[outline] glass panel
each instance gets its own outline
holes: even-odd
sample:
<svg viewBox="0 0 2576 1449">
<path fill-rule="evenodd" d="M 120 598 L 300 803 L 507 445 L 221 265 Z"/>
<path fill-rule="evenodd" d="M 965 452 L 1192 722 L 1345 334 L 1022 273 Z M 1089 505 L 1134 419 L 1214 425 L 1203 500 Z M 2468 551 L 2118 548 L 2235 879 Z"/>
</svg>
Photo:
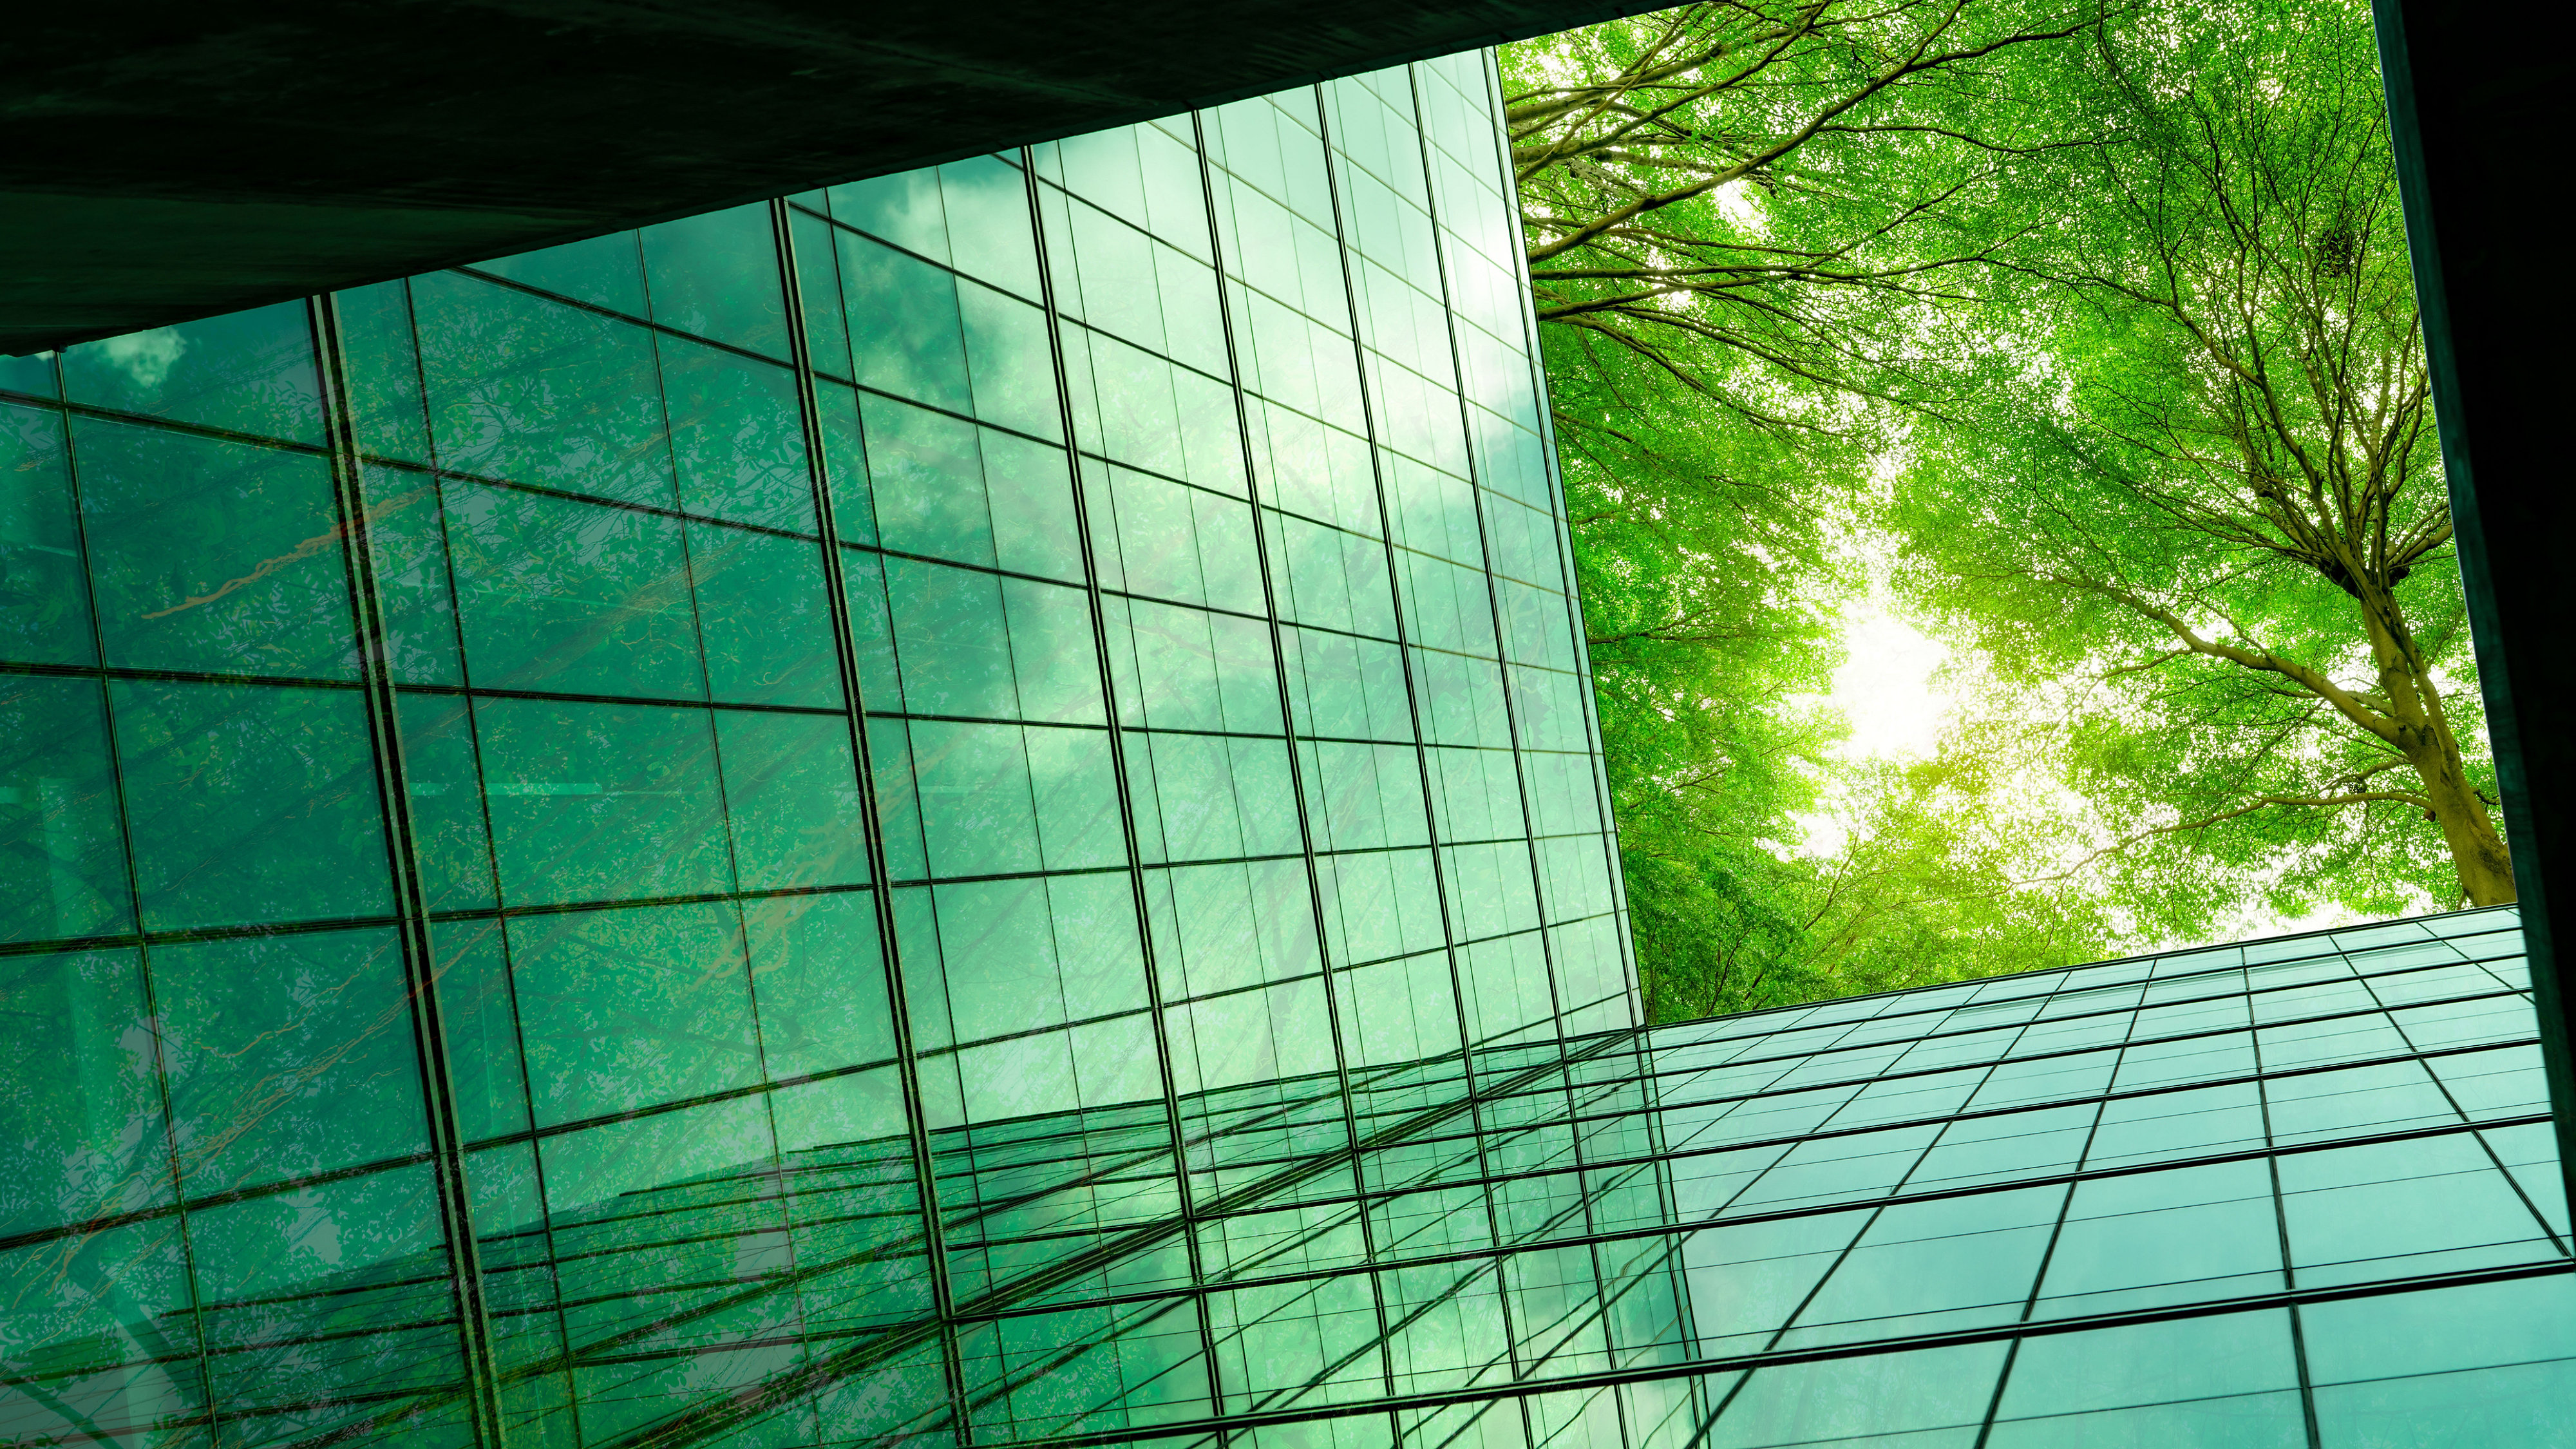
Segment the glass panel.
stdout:
<svg viewBox="0 0 2576 1449">
<path fill-rule="evenodd" d="M 2576 1279 L 2557 1277 L 2375 1297 L 2302 1309 L 2320 1427 L 2330 1443 L 2456 1442 L 2503 1445 L 2541 1445 L 2565 1437 L 2576 1424 L 2568 1391 L 2576 1354 L 2576 1301 L 2569 1292 Z"/>
<path fill-rule="evenodd" d="M 647 227 L 638 232 L 656 322 L 711 339 L 783 359 L 787 350 L 777 253 L 768 204 L 757 203 Z"/>
<path fill-rule="evenodd" d="M 51 399 L 60 396 L 56 378 L 56 355 L 50 352 L 40 352 L 33 354 L 0 358 L 0 389 Z"/>
<path fill-rule="evenodd" d="M 447 1055 L 462 1136 L 472 1141 L 526 1129 L 531 1124 L 516 1009 L 500 921 L 486 919 L 437 925 L 431 932 Z"/>
<path fill-rule="evenodd" d="M 948 272 L 859 237 L 842 234 L 839 255 L 858 383 L 958 413 L 972 411 L 957 304 L 957 280 Z"/>
<path fill-rule="evenodd" d="M 865 422 L 868 474 L 878 529 L 887 548 L 988 565 L 993 563 L 991 521 L 982 499 L 983 463 L 975 427 L 960 420 L 864 394 L 859 402 Z"/>
<path fill-rule="evenodd" d="M 942 165 L 938 170 L 955 264 L 960 271 L 1034 301 L 1039 297 L 1038 270 L 1026 186 L 1021 171 L 1000 157 L 978 157 Z"/>
<path fill-rule="evenodd" d="M 2164 1416 L 2177 1427 L 2205 1417 L 2220 1443 L 2299 1443 L 2305 1438 L 2295 1392 L 2299 1384 L 2288 1312 L 2272 1311 L 2033 1338 L 2019 1345 L 1997 1416 L 2003 1421 L 2178 1401 L 2206 1401 L 2192 1413 Z M 2017 1437 L 2036 1443 L 2081 1442 L 2070 1426 L 2042 1423 L 2025 1427 Z"/>
<path fill-rule="evenodd" d="M 48 940 L 110 933 L 132 928 L 133 914 L 116 794 L 112 780 L 102 690 L 92 681 L 28 676 L 0 678 L 0 941 Z"/>
<path fill-rule="evenodd" d="M 835 220 L 942 263 L 948 262 L 948 225 L 942 203 L 942 187 L 936 171 L 918 170 L 867 179 L 830 188 L 830 211 Z M 1016 189 L 1017 173 L 1014 169 L 1007 184 Z"/>
<path fill-rule="evenodd" d="M 323 441 L 319 389 L 306 304 L 296 301 L 81 344 L 65 351 L 60 362 L 68 401 L 233 432 L 313 444 Z"/>
<path fill-rule="evenodd" d="M 517 917 L 509 922 L 510 970 L 536 1118 L 540 1126 L 585 1120 L 755 1083 L 759 1078 L 749 970 L 739 918 L 729 903 L 701 903 Z"/>
<path fill-rule="evenodd" d="M 92 536 L 93 579 L 109 663 L 134 667 L 341 678 L 356 676 L 347 579 L 328 463 L 320 457 L 82 418 L 73 427 L 85 521 Z"/>
<path fill-rule="evenodd" d="M 413 290 L 433 431 L 444 468 L 663 508 L 675 503 L 667 429 L 651 333 L 645 328 L 460 275 L 440 274 L 415 279 Z"/>
<path fill-rule="evenodd" d="M 757 997 L 765 1066 L 770 1078 L 783 1079 L 892 1058 L 894 1047 L 873 898 L 865 893 L 792 896 L 745 904 L 753 985 Z M 900 1097 L 889 1108 L 900 1131 Z"/>
<path fill-rule="evenodd" d="M 87 664 L 95 661 L 90 612 L 60 413 L 0 403 L 0 658 L 33 663 Z"/>
<path fill-rule="evenodd" d="M 732 883 L 711 724 L 707 710 L 492 698 L 477 701 L 475 726 L 484 760 L 484 792 L 495 842 L 503 902 L 510 905 L 646 898 L 730 890 Z"/>
<path fill-rule="evenodd" d="M 459 482 L 446 488 L 449 543 L 454 557 L 470 678 L 477 686 L 691 699 L 704 698 L 705 678 L 691 606 L 682 524 L 671 518 L 508 489 Z"/>
<path fill-rule="evenodd" d="M 475 264 L 475 268 L 522 284 L 638 318 L 646 314 L 643 270 L 635 232 L 625 231 Z"/>
<path fill-rule="evenodd" d="M 21 1064 L 0 1096 L 0 1234 L 14 1235 L 143 1208 L 170 1200 L 171 1178 L 139 959 L 129 950 L 0 957 L 0 1037 L 11 1061 Z"/>
<path fill-rule="evenodd" d="M 842 705 L 840 678 L 832 637 L 819 546 L 807 541 L 694 524 L 687 531 L 689 562 L 711 690 L 717 701 L 836 708 Z"/>
<path fill-rule="evenodd" d="M 2005 1352 L 2002 1344 L 1978 1345 L 1823 1362 L 1756 1371 L 1727 1402 L 1706 1444 L 1738 1449 L 1914 1430 L 1951 1429 L 1961 1447 L 1973 1444 Z M 1954 1443 L 1952 1438 L 1926 1434 L 1918 1439 L 1921 1449 Z"/>
<path fill-rule="evenodd" d="M 678 338 L 658 338 L 681 506 L 691 512 L 768 527 L 810 533 L 814 529 L 810 481 L 793 373 Z"/>
<path fill-rule="evenodd" d="M 151 954 L 151 981 L 160 1013 L 180 1178 L 185 1192 L 197 1196 L 405 1156 L 426 1147 L 418 1065 L 397 934 L 389 929 L 224 940 L 157 947 Z"/>
<path fill-rule="evenodd" d="M 379 806 L 361 696 L 353 690 L 119 681 L 110 689 L 145 927 L 169 929 L 380 915 L 391 908 Z"/>
<path fill-rule="evenodd" d="M 719 711 L 716 719 L 736 874 L 742 890 L 765 890 L 864 883 L 868 874 L 857 770 L 846 716 Z"/>
</svg>

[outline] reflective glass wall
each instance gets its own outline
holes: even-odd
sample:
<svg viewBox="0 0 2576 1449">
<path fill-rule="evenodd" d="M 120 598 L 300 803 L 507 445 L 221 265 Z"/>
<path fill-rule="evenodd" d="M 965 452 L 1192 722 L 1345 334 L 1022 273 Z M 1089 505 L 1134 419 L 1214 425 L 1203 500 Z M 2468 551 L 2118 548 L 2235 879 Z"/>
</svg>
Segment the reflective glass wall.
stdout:
<svg viewBox="0 0 2576 1449">
<path fill-rule="evenodd" d="M 2576 1289 L 2515 918 L 2503 910 L 1640 1029 L 1486 64 L 1470 57 L 0 366 L 0 1438 L 35 1445 L 626 1449 L 1149 1443 L 1207 1449 L 2564 1445 L 2576 1437 Z"/>
<path fill-rule="evenodd" d="M 790 1444 L 1011 1437 L 1183 1419 L 1276 1401 L 1306 1356 L 1390 1321 L 1368 1281 L 1217 1292 L 1451 1226 L 1351 1216 L 1364 1144 L 1458 1105 L 1484 1074 L 1554 1070 L 1567 1039 L 1633 1025 L 1633 991 L 1488 61 L 1471 55 L 337 295 L 0 363 L 0 1023 L 0 1433 L 24 1443 Z M 1357 1394 L 1386 1370 L 1352 1359 L 1327 1376 Z"/>
</svg>

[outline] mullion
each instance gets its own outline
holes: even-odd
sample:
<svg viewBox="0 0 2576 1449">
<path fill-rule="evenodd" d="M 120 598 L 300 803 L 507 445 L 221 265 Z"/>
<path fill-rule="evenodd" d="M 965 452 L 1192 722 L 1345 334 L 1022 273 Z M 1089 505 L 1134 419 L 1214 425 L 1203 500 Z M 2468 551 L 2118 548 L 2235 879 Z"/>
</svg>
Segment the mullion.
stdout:
<svg viewBox="0 0 2576 1449">
<path fill-rule="evenodd" d="M 1075 541 L 1080 559 L 1100 697 L 1111 727 L 1105 729 L 1111 775 L 1163 1107 L 1168 1128 L 1178 1225 L 1191 1284 L 1205 1283 L 1188 1141 L 1176 1084 L 1152 910 L 1152 895 L 1146 880 L 1123 731 L 1115 726 L 1122 712 L 1087 495 L 1075 450 L 1082 442 L 1063 336 L 1065 322 L 1055 294 L 1054 266 L 1043 213 L 1041 184 L 1032 152 L 1023 146 L 1019 158 L 1055 398 L 1066 451 L 1066 482 L 1073 504 Z M 1187 1306 L 1195 1321 L 1211 1411 L 1222 1413 L 1225 1401 L 1216 1342 L 1205 1297 L 1192 1295 Z M 961 1433 L 971 1433 L 971 1421 L 960 1424 Z"/>
<path fill-rule="evenodd" d="M 396 922 L 399 931 L 438 1209 L 447 1248 L 469 1422 L 480 1444 L 499 1449 L 504 1437 L 498 1375 L 465 1170 L 465 1142 L 449 1058 L 427 902 L 418 869 L 419 849 L 411 818 L 409 788 L 378 589 L 336 296 L 312 297 L 308 307 L 331 450 L 335 498 L 360 668 Z"/>
<path fill-rule="evenodd" d="M 282 688 L 310 688 L 361 692 L 367 686 L 358 679 L 265 674 L 247 671 L 215 671 L 99 664 L 73 665 L 0 660 L 0 675 L 15 675 L 95 679 L 117 681 L 172 682 L 253 685 Z"/>
<path fill-rule="evenodd" d="M 1883 1197 L 1873 1205 L 1831 1262 L 1807 1289 L 1795 1305 L 1782 1315 L 1766 1341 L 1764 1353 L 1776 1352 L 1803 1315 L 1835 1280 L 1859 1246 L 1890 1209 L 1906 1205 L 1911 1200 L 1901 1197 L 1904 1186 L 1939 1147 L 1948 1130 L 1946 1126 L 1934 1133 Z M 1728 1388 L 1709 1412 L 1709 1422 L 1718 1422 L 1752 1379 L 1749 1373 Z M 1712 1221 L 1764 1180 L 1780 1163 L 1777 1159 L 1740 1186 L 1712 1216 Z M 1986 1075 L 1989 1079 L 1997 1066 L 1989 1065 Z"/>
<path fill-rule="evenodd" d="M 2435 1289 L 2576 1275 L 2576 1265 L 2555 1261 L 2545 1265 L 2482 1269 L 2256 1295 L 2194 1304 L 2047 1320 L 1894 1339 L 1864 1340 L 1806 1348 L 1490 1383 L 1466 1388 L 1397 1394 L 1383 1399 L 1257 1412 L 1017 1440 L 1028 1449 L 1092 1449 L 1305 1423 L 1412 1412 L 1671 1379 L 1875 1356 L 1891 1352 L 1981 1344 L 2206 1318 L 2319 1303 L 2354 1301 Z"/>
<path fill-rule="evenodd" d="M 1377 543 L 1385 558 L 1389 613 L 1405 688 L 1406 715 L 1419 789 L 1427 852 L 1460 1040 L 1469 1049 L 1474 1045 L 1459 957 L 1463 942 L 1450 905 L 1449 864 L 1442 847 L 1441 817 L 1432 794 L 1433 774 L 1417 669 L 1412 656 L 1405 587 L 1396 563 L 1394 513 L 1390 508 L 1377 399 L 1367 366 L 1348 236 L 1325 111 L 1324 91 L 1320 85 L 1307 88 L 1318 121 L 1313 137 L 1320 155 L 1336 250 L 1344 310 L 1351 323 L 1348 339 L 1380 537 L 1365 541 Z M 1505 1349 L 1515 1377 L 1522 1368 L 1521 1340 L 1509 1281 L 1497 1276 L 1496 1304 L 1503 1323 Z M 1482 1177 L 1492 1175 L 1480 1113 L 1472 1112 L 1468 1118 Z M 1481 1190 L 1489 1240 L 1502 1241 L 1501 1222 L 1491 1190 Z M 1467 1099 L 1473 1103 L 1479 1096 L 1471 1050 L 1461 1056 Z M 1354 1187 L 1364 1196 L 1368 1188 L 1364 1162 L 1355 1162 Z M 1229 185 L 1268 195 L 1228 168 Z M 1247 277 L 1238 282 L 1248 292 L 1266 296 Z M 1337 330 L 1316 322 L 1326 336 L 1339 338 Z M 1380 1316 L 1384 1323 L 1383 1289 L 1379 1290 Z M 1266 198 L 1293 213 L 1280 198 Z"/>
<path fill-rule="evenodd" d="M 1603 1160 L 1589 1166 L 1599 1169 L 1634 1166 L 1650 1162 L 1671 1164 L 1696 1158 L 1845 1137 L 1856 1137 L 1958 1121 L 1970 1121 L 2206 1090 L 2212 1087 L 2241 1085 L 2415 1061 L 2433 1056 L 2464 1055 L 2535 1044 L 2536 1037 L 2505 1042 L 2463 1045 L 2345 1062 L 2312 1063 L 2263 1073 L 2187 1081 L 2078 1097 L 2052 1099 L 1925 1118 L 1916 1118 L 1671 1149 L 1645 1156 Z M 2444 1126 L 2443 1131 L 2487 1129 L 2514 1119 L 2485 1119 Z M 1418 1140 L 1406 1145 L 1431 1145 L 1465 1140 L 1464 1133 Z M 1378 1189 L 1372 1195 L 1397 1198 L 1418 1188 Z M 1508 1181 L 1507 1175 L 1470 1181 Z M 2304 1144 L 2282 1150 L 2307 1150 Z M 1663 1108 L 1637 1110 L 1660 1113 Z"/>
<path fill-rule="evenodd" d="M 880 811 L 840 534 L 804 307 L 804 293 L 785 201 L 770 203 L 770 219 L 782 295 L 782 306 L 821 550 L 827 621 L 831 627 L 859 795 L 863 845 L 875 891 L 871 902 L 913 1173 L 915 1213 L 941 1351 L 942 1374 L 952 1422 L 958 1435 L 966 1434 L 964 1380 L 953 1334 L 945 1330 L 953 1306 L 933 1150 L 916 1055 Z"/>
<path fill-rule="evenodd" d="M 2520 1181 L 2503 1162 L 2484 1132 L 2477 1132 L 2474 1138 L 2492 1167 L 2502 1178 L 2555 1249 L 2563 1255 L 2568 1254 L 2568 1245 L 2532 1199 Z M 2375 1000 L 2381 1000 L 2390 1025 L 2411 1050 L 2417 1052 L 2419 1066 L 2427 1060 L 2402 1022 L 2397 1019 L 2396 1011 L 2412 1007 L 2385 1008 L 2384 1000 L 2368 978 L 2363 978 L 2363 984 Z M 2477 1122 L 2462 1105 L 2448 1083 L 2426 1065 L 2425 1074 L 2455 1114 L 2465 1123 Z"/>
</svg>

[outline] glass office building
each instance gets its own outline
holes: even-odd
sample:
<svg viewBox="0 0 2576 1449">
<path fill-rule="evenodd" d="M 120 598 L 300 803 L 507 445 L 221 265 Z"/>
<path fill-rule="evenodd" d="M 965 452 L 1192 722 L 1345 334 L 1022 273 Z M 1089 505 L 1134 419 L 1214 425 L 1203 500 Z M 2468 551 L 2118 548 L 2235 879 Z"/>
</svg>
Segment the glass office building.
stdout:
<svg viewBox="0 0 2576 1449">
<path fill-rule="evenodd" d="M 1642 1029 L 1489 63 L 1475 54 L 0 366 L 0 1435 L 13 1444 L 797 1449 L 810 1445 L 1541 1446 L 2546 1445 L 2576 1434 L 2567 1226 L 2509 911 Z"/>
</svg>

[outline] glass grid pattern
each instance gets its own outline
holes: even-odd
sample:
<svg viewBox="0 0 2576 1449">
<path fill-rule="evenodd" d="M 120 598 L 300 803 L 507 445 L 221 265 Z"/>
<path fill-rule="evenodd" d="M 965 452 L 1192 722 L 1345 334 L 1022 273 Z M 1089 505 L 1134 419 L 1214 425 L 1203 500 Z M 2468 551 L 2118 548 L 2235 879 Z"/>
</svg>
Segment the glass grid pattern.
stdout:
<svg viewBox="0 0 2576 1449">
<path fill-rule="evenodd" d="M 0 996 L 17 1076 L 0 1094 L 0 1434 L 24 1444 L 947 1445 L 1593 1446 L 2543 1445 L 2576 1436 L 2576 1284 L 2514 915 L 2508 909 L 1640 1030 L 1487 59 L 1472 55 L 0 366 Z"/>
<path fill-rule="evenodd" d="M 1633 990 L 1488 60 L 1472 55 L 0 365 L 0 984 L 19 1079 L 0 1100 L 0 1403 L 12 1440 L 626 1442 L 784 1374 L 842 1386 L 801 1399 L 810 1437 L 867 1437 L 881 1398 L 929 1393 L 955 1431 L 1027 1346 L 973 1315 L 1099 1274 L 1176 1290 L 1160 1345 L 1220 1356 L 1246 1332 L 1200 1292 L 1258 1243 L 1191 1232 L 1141 1264 L 1116 1245 L 1139 1225 L 1212 1220 L 1300 1161 L 1299 1199 L 1355 1193 L 1351 1149 L 1379 1077 L 1484 1044 L 1552 1057 L 1565 1037 L 1633 1024 Z"/>
</svg>

